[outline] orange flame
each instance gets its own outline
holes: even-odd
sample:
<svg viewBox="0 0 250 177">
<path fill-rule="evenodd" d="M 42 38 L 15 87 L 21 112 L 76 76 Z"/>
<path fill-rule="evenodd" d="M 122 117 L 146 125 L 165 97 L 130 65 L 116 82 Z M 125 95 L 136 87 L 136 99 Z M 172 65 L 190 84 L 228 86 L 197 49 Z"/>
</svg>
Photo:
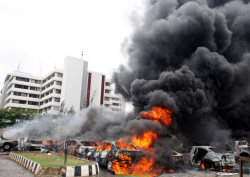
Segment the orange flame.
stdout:
<svg viewBox="0 0 250 177">
<path fill-rule="evenodd" d="M 132 139 L 132 143 L 136 146 L 143 149 L 147 149 L 151 147 L 152 147 L 153 143 L 153 141 L 156 141 L 158 139 L 157 134 L 152 131 L 147 131 L 149 132 L 144 132 L 142 136 L 134 136 Z"/>
<path fill-rule="evenodd" d="M 121 140 L 117 140 L 116 143 L 117 148 L 120 149 L 135 150 L 137 149 L 132 145 L 130 144 L 126 144 L 128 143 L 123 139 L 119 139 Z"/>
<path fill-rule="evenodd" d="M 147 112 L 144 112 L 144 111 L 140 113 L 142 117 L 144 117 L 149 120 L 157 122 L 165 126 L 166 127 L 167 127 L 171 126 L 172 122 L 172 118 L 171 117 L 173 112 L 172 111 L 165 108 L 163 108 L 155 106 L 156 107 L 153 107 L 151 111 Z"/>
<path fill-rule="evenodd" d="M 219 171 L 223 172 L 231 172 L 231 170 L 227 169 L 223 169 Z"/>
<path fill-rule="evenodd" d="M 204 169 L 205 169 L 204 162 L 201 163 L 201 168 Z"/>
</svg>

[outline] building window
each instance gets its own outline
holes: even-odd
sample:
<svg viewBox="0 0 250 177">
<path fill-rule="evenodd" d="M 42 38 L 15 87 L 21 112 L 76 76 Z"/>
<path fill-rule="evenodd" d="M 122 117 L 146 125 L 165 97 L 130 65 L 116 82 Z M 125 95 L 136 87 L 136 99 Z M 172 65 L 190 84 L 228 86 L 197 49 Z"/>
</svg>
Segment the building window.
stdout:
<svg viewBox="0 0 250 177">
<path fill-rule="evenodd" d="M 62 73 L 61 73 L 57 73 L 57 77 L 61 77 L 62 79 L 63 75 Z"/>
<path fill-rule="evenodd" d="M 118 98 L 114 98 L 113 96 L 112 100 L 119 101 L 121 100 Z"/>
<path fill-rule="evenodd" d="M 57 85 L 61 86 L 62 84 L 62 82 L 58 81 L 56 81 L 56 85 Z"/>
<path fill-rule="evenodd" d="M 42 81 L 38 80 L 31 79 L 31 83 L 41 84 L 41 82 Z"/>
<path fill-rule="evenodd" d="M 109 90 L 105 90 L 105 93 L 109 94 Z"/>
<path fill-rule="evenodd" d="M 56 93 L 59 94 L 61 94 L 61 90 L 60 89 L 56 89 Z"/>
<path fill-rule="evenodd" d="M 28 89 L 28 86 L 21 85 L 15 84 L 15 88 L 26 89 Z"/>
<path fill-rule="evenodd" d="M 110 86 L 110 83 L 108 82 L 105 83 L 106 86 Z"/>
<path fill-rule="evenodd" d="M 118 103 L 112 103 L 112 105 L 116 106 L 120 106 L 119 105 Z"/>
<path fill-rule="evenodd" d="M 34 98 L 39 98 L 39 95 L 35 94 L 29 94 L 29 97 Z"/>
<path fill-rule="evenodd" d="M 55 98 L 55 102 L 60 102 L 60 98 Z"/>
<path fill-rule="evenodd" d="M 36 87 L 30 87 L 30 90 L 39 91 L 40 91 L 40 88 Z"/>
<path fill-rule="evenodd" d="M 16 77 L 16 80 L 25 82 L 29 82 L 29 79 L 20 77 Z"/>
<path fill-rule="evenodd" d="M 109 107 L 109 105 L 107 104 L 103 104 L 107 107 Z"/>
<path fill-rule="evenodd" d="M 17 96 L 27 97 L 27 93 L 14 92 L 14 95 Z"/>
<path fill-rule="evenodd" d="M 109 101 L 109 98 L 107 97 L 105 97 L 105 101 Z"/>
<path fill-rule="evenodd" d="M 28 101 L 29 106 L 30 105 L 34 105 L 37 106 L 38 104 L 38 102 L 34 102 Z"/>
<path fill-rule="evenodd" d="M 54 110 L 59 111 L 59 106 L 54 106 Z"/>
</svg>

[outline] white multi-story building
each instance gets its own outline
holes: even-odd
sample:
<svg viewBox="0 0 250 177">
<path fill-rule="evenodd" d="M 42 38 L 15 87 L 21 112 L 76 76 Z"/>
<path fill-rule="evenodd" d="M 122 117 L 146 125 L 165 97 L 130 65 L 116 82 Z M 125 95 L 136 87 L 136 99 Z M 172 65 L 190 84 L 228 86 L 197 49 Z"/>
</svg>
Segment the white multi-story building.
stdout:
<svg viewBox="0 0 250 177">
<path fill-rule="evenodd" d="M 83 60 L 70 57 L 65 57 L 64 69 L 55 68 L 45 76 L 37 76 L 22 72 L 16 71 L 7 75 L 3 88 L 1 92 L 0 109 L 4 108 L 11 109 L 19 107 L 24 109 L 35 110 L 42 114 L 46 113 L 50 115 L 58 115 L 61 103 L 64 102 L 65 106 L 68 110 L 73 107 L 77 113 L 82 109 L 87 107 L 91 104 L 104 105 L 110 113 L 125 112 L 125 103 L 120 95 L 111 94 L 112 88 L 109 80 L 106 78 L 105 74 L 89 71 L 88 70 L 88 62 Z"/>
</svg>

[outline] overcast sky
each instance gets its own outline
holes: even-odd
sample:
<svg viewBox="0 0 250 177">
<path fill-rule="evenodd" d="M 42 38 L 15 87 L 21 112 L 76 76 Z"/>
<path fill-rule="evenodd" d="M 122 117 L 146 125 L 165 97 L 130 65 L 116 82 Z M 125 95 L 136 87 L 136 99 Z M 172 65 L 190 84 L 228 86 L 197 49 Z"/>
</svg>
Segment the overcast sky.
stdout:
<svg viewBox="0 0 250 177">
<path fill-rule="evenodd" d="M 139 10 L 139 0 L 66 0 L 0 0 L 0 88 L 3 88 L 4 79 L 9 72 L 16 71 L 19 63 L 21 71 L 37 75 L 40 75 L 40 69 L 42 64 L 42 75 L 44 75 L 55 67 L 59 68 L 63 68 L 64 58 L 67 56 L 81 58 L 81 52 L 84 47 L 84 59 L 89 62 L 89 70 L 104 73 L 110 78 L 113 68 L 117 68 L 119 64 L 126 62 L 125 58 L 121 52 L 121 44 L 126 36 L 130 34 L 132 29 L 130 25 L 129 20 L 132 11 Z"/>
</svg>

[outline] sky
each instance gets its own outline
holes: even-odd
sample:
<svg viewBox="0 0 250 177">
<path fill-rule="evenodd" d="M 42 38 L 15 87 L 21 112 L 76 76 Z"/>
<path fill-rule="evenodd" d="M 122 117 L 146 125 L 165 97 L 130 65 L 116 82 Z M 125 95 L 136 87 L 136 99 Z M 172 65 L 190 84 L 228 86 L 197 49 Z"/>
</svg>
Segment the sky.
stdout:
<svg viewBox="0 0 250 177">
<path fill-rule="evenodd" d="M 84 51 L 83 59 L 89 62 L 89 70 L 103 73 L 110 77 L 112 73 L 113 69 L 117 68 L 121 63 L 126 63 L 126 58 L 121 51 L 121 42 L 132 33 L 132 28 L 130 20 L 132 12 L 140 10 L 140 4 L 139 0 L 69 0 L 66 1 L 62 0 L 0 0 L 0 88 L 2 88 L 7 74 L 17 70 L 20 62 L 20 71 L 37 75 L 44 75 L 54 68 L 63 68 L 64 60 L 66 56 L 81 58 L 81 52 Z"/>
</svg>

